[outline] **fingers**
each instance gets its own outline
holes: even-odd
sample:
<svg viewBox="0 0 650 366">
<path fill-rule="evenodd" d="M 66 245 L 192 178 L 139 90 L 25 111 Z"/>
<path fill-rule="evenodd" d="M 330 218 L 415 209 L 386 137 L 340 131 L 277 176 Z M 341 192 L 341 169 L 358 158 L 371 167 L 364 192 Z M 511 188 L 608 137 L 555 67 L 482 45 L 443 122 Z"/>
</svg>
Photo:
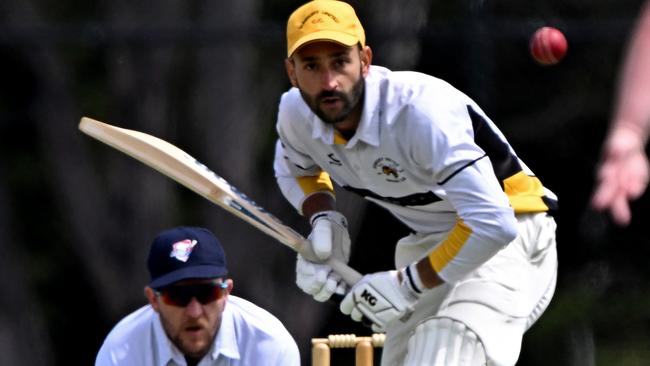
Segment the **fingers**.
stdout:
<svg viewBox="0 0 650 366">
<path fill-rule="evenodd" d="M 622 194 L 618 194 L 612 201 L 610 207 L 610 213 L 613 219 L 618 225 L 625 226 L 629 224 L 631 220 L 631 211 L 629 206 L 628 201 L 626 196 Z"/>
<path fill-rule="evenodd" d="M 350 315 L 355 305 L 353 296 L 354 296 L 353 292 L 351 290 L 344 298 L 341 302 L 339 307 L 341 312 L 346 315 Z"/>
<path fill-rule="evenodd" d="M 592 199 L 592 206 L 598 210 L 608 210 L 615 223 L 622 226 L 628 225 L 631 220 L 631 212 L 628 201 L 628 196 L 621 189 L 616 189 L 617 187 L 610 186 L 597 190 Z"/>
<path fill-rule="evenodd" d="M 599 183 L 597 188 L 592 198 L 591 202 L 593 207 L 599 210 L 607 208 L 612 200 L 617 190 L 617 186 L 616 183 L 609 180 L 604 180 Z"/>
<path fill-rule="evenodd" d="M 629 163 L 625 170 L 620 173 L 620 183 L 628 198 L 633 200 L 641 196 L 645 190 L 648 184 L 648 178 L 649 172 L 647 159 L 644 153 L 639 153 Z"/>
<path fill-rule="evenodd" d="M 619 189 L 619 184 L 617 176 L 618 170 L 617 165 L 612 162 L 605 162 L 600 168 L 598 174 L 598 184 L 592 199 L 592 203 L 593 207 L 599 210 L 605 209 L 610 205 L 612 200 Z"/>
<path fill-rule="evenodd" d="M 348 315 L 355 321 L 360 322 L 364 320 L 368 321 L 369 319 L 365 317 L 363 313 L 355 306 L 354 293 L 350 292 L 344 299 L 341 303 L 340 310 L 343 314 Z"/>
<path fill-rule="evenodd" d="M 318 291 L 313 295 L 314 299 L 320 302 L 324 302 L 328 300 L 336 291 L 338 287 L 339 282 L 341 281 L 339 276 L 336 275 L 331 272 L 329 273 L 325 273 L 325 270 L 318 274 L 322 274 L 325 276 L 324 283 Z M 318 279 L 321 281 L 324 279 L 320 278 Z"/>
<path fill-rule="evenodd" d="M 320 279 L 318 274 L 317 267 L 305 260 L 302 256 L 298 256 L 296 267 L 296 284 L 306 293 L 311 295 L 319 291 L 322 286 L 323 286 L 324 280 Z"/>
<path fill-rule="evenodd" d="M 338 293 L 341 295 L 345 294 L 347 290 L 347 285 L 343 282 L 341 277 L 328 265 L 314 263 L 309 261 L 298 255 L 296 267 L 296 283 L 304 292 L 312 296 L 316 300 L 320 302 L 324 302 L 331 298 L 333 294 Z"/>
<path fill-rule="evenodd" d="M 350 292 L 340 303 L 340 309 L 343 314 L 349 315 L 353 321 L 361 322 L 365 326 L 371 329 L 376 332 L 384 332 L 385 328 L 381 325 L 378 325 L 380 319 L 372 319 L 365 314 L 362 313 L 355 305 L 354 294 Z"/>
<path fill-rule="evenodd" d="M 310 236 L 313 250 L 315 254 L 318 258 L 322 260 L 326 260 L 331 254 L 332 248 L 333 232 L 331 227 L 332 223 L 328 220 L 318 220 L 314 225 L 312 232 Z"/>
<path fill-rule="evenodd" d="M 598 210 L 608 210 L 615 223 L 622 226 L 628 225 L 631 220 L 631 213 L 629 202 L 638 198 L 644 193 L 647 187 L 649 174 L 648 160 L 643 150 L 630 151 L 625 154 L 615 154 L 604 161 L 598 172 L 599 181 L 596 189 L 591 201 L 592 206 Z"/>
<path fill-rule="evenodd" d="M 385 327 L 380 326 L 373 323 L 371 323 L 371 329 L 376 333 L 381 333 L 385 332 Z"/>
<path fill-rule="evenodd" d="M 643 180 L 634 180 L 630 182 L 629 183 L 627 190 L 627 196 L 630 200 L 634 200 L 639 198 L 644 192 L 647 186 L 647 181 Z"/>
</svg>

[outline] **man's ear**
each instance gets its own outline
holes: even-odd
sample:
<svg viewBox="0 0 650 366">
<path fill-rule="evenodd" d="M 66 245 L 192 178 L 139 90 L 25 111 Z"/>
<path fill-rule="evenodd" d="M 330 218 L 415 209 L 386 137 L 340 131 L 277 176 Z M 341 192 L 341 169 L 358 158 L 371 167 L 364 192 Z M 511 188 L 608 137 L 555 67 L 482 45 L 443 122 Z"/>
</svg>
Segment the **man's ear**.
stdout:
<svg viewBox="0 0 650 366">
<path fill-rule="evenodd" d="M 152 308 L 157 312 L 159 311 L 159 305 L 157 299 L 157 297 L 154 291 L 151 287 L 147 286 L 144 289 L 144 294 Z"/>
<path fill-rule="evenodd" d="M 289 79 L 293 87 L 298 87 L 295 71 L 295 65 L 293 60 L 289 58 L 285 59 L 285 68 Z"/>
<path fill-rule="evenodd" d="M 234 284 L 233 280 L 229 278 L 226 281 L 228 285 L 227 290 L 227 294 L 230 294 L 233 288 Z"/>
<path fill-rule="evenodd" d="M 372 59 L 372 51 L 370 47 L 368 46 L 364 46 L 360 51 L 360 58 L 362 69 L 362 73 L 365 78 L 368 74 L 370 65 L 371 65 Z"/>
</svg>

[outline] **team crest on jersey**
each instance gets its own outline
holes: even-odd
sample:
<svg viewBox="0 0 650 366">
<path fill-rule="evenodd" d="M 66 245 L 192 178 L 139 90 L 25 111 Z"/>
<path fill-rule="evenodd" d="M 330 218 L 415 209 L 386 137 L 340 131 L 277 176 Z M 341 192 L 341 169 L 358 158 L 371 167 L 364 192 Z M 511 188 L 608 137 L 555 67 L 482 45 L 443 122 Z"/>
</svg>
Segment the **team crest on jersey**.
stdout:
<svg viewBox="0 0 650 366">
<path fill-rule="evenodd" d="M 173 244 L 172 245 L 172 249 L 169 256 L 175 258 L 185 263 L 189 258 L 194 247 L 197 243 L 197 240 L 184 239 L 186 240 L 179 241 Z"/>
<path fill-rule="evenodd" d="M 373 162 L 373 167 L 378 175 L 384 175 L 387 182 L 401 182 L 407 179 L 402 174 L 404 170 L 399 165 L 397 162 L 387 157 L 381 157 Z"/>
</svg>

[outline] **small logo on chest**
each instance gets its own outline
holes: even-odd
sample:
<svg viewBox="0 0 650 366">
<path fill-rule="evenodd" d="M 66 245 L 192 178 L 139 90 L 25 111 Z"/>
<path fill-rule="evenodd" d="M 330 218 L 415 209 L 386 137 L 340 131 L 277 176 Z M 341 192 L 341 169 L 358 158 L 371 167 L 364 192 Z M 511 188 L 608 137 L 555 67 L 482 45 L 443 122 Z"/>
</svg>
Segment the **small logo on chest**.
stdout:
<svg viewBox="0 0 650 366">
<path fill-rule="evenodd" d="M 387 157 L 381 157 L 374 161 L 373 167 L 377 174 L 385 176 L 386 181 L 391 182 L 402 182 L 407 179 L 402 174 L 404 170 L 400 166 L 397 162 Z"/>
<path fill-rule="evenodd" d="M 333 153 L 330 153 L 327 155 L 330 160 L 329 159 L 329 164 L 333 165 L 340 166 L 342 165 L 341 161 L 335 157 Z"/>
</svg>

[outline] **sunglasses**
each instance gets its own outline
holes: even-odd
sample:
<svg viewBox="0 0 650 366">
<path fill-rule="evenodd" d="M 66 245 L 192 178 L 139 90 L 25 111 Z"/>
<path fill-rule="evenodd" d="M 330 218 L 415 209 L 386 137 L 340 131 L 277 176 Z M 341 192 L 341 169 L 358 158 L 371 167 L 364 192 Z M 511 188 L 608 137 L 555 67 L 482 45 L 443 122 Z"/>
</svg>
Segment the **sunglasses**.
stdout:
<svg viewBox="0 0 650 366">
<path fill-rule="evenodd" d="M 215 281 L 215 282 L 180 285 L 169 286 L 165 288 L 155 291 L 156 295 L 162 298 L 163 302 L 168 305 L 183 307 L 187 306 L 191 302 L 192 298 L 196 298 L 203 305 L 207 304 L 222 298 L 224 294 L 224 290 L 228 288 L 227 282 L 219 282 Z"/>
</svg>

